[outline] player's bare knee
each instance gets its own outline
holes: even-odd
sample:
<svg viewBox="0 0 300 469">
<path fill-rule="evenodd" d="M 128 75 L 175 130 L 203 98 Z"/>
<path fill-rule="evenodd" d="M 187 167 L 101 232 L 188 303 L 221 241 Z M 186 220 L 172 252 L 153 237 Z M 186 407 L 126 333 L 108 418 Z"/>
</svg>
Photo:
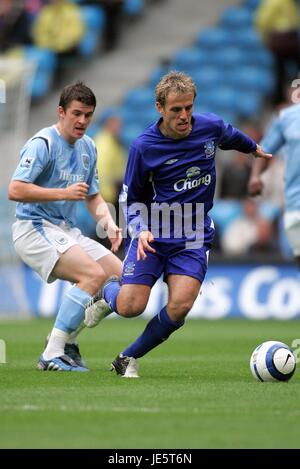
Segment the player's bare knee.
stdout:
<svg viewBox="0 0 300 469">
<path fill-rule="evenodd" d="M 95 294 L 99 289 L 106 279 L 105 273 L 104 272 L 102 268 L 96 263 L 92 266 L 91 266 L 82 279 L 82 286 L 86 285 L 89 290 L 91 294 Z"/>
<path fill-rule="evenodd" d="M 167 310 L 169 315 L 173 320 L 178 321 L 184 319 L 192 307 L 194 303 L 188 300 L 187 301 L 175 303 L 169 303 L 167 306 Z"/>
<path fill-rule="evenodd" d="M 146 308 L 146 304 L 145 301 L 138 298 L 133 299 L 133 298 L 130 300 L 124 299 L 121 295 L 119 299 L 118 297 L 117 305 L 118 313 L 122 316 L 129 318 L 131 317 L 135 317 L 143 313 L 144 309 Z"/>
<path fill-rule="evenodd" d="M 122 286 L 117 299 L 117 309 L 120 315 L 128 318 L 137 316 L 143 313 L 147 305 L 151 289 L 147 286 L 143 285 L 132 285 L 124 284 Z"/>
<path fill-rule="evenodd" d="M 138 316 L 139 315 L 143 312 L 143 309 L 137 305 L 131 304 L 125 304 L 122 302 L 118 302 L 117 305 L 118 312 L 121 316 L 129 318 Z"/>
</svg>

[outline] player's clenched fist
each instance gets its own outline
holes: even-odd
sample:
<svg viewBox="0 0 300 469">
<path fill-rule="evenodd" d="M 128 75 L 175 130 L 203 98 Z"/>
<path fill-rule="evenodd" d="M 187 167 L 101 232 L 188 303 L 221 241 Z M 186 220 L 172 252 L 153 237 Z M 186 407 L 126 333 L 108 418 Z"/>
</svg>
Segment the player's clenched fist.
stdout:
<svg viewBox="0 0 300 469">
<path fill-rule="evenodd" d="M 86 196 L 89 188 L 89 185 L 83 182 L 81 182 L 68 186 L 65 190 L 67 195 L 66 200 L 81 200 L 85 199 Z"/>
</svg>

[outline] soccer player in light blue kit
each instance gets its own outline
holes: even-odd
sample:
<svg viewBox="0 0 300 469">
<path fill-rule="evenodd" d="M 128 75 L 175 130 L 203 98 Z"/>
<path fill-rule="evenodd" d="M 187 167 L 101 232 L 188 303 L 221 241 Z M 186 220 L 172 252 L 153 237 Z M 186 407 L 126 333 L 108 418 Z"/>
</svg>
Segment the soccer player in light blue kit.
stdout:
<svg viewBox="0 0 300 469">
<path fill-rule="evenodd" d="M 132 237 L 127 244 L 127 252 L 123 267 L 121 288 L 117 280 L 112 279 L 104 284 L 103 297 L 112 310 L 125 317 L 133 317 L 142 313 L 147 304 L 152 287 L 162 273 L 168 286 L 168 303 L 149 322 L 140 337 L 119 354 L 111 365 L 123 377 L 138 377 L 137 358 L 141 357 L 168 338 L 172 333 L 181 327 L 198 294 L 206 273 L 208 254 L 214 235 L 214 225 L 207 212 L 212 208 L 216 177 L 215 156 L 217 148 L 233 149 L 260 157 L 270 157 L 250 138 L 214 114 L 192 114 L 197 89 L 191 78 L 184 73 L 170 72 L 161 79 L 156 88 L 156 106 L 161 116 L 160 120 L 146 129 L 133 143 L 130 149 L 123 189 L 119 199 L 126 207 L 128 227 Z M 184 225 L 184 230 L 180 231 L 180 225 Z M 91 308 L 97 308 L 96 302 Z M 170 217 L 170 210 L 175 213 Z"/>
<path fill-rule="evenodd" d="M 280 111 L 279 115 L 273 119 L 262 140 L 261 144 L 265 150 L 276 154 L 282 147 L 285 161 L 285 186 L 284 190 L 285 206 L 283 221 L 286 234 L 299 268 L 300 268 L 300 129 L 300 104 L 295 104 Z M 253 166 L 250 176 L 248 186 L 249 195 L 258 195 L 262 193 L 263 189 L 263 182 L 261 178 L 261 173 L 267 168 L 267 161 L 261 160 L 257 160 Z"/>
<path fill-rule="evenodd" d="M 96 149 L 94 143 L 85 133 L 94 113 L 96 102 L 95 94 L 84 83 L 79 82 L 74 85 L 65 86 L 61 94 L 58 109 L 58 121 L 56 125 L 42 129 L 27 142 L 21 151 L 19 164 L 9 186 L 9 199 L 17 201 L 16 216 L 17 220 L 13 225 L 13 239 L 15 248 L 21 259 L 49 283 L 57 279 L 67 280 L 75 284 L 67 293 L 59 309 L 54 326 L 45 349 L 38 361 L 38 368 L 42 370 L 88 371 L 81 359 L 75 337 L 79 330 L 84 319 L 86 306 L 93 302 L 93 297 L 108 277 L 121 274 L 121 261 L 112 253 L 96 241 L 84 236 L 76 226 L 76 201 L 84 200 L 95 220 L 100 222 L 109 235 L 113 252 L 117 250 L 122 240 L 121 231 L 114 222 L 106 204 L 99 192 L 98 178 L 96 172 Z"/>
</svg>

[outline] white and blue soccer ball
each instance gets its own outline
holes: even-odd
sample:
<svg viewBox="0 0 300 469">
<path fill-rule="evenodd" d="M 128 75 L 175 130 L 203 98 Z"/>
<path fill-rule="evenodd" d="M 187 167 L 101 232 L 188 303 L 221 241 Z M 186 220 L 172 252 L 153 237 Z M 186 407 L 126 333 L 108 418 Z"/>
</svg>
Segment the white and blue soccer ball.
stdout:
<svg viewBox="0 0 300 469">
<path fill-rule="evenodd" d="M 262 382 L 279 381 L 288 381 L 293 375 L 296 368 L 296 359 L 292 350 L 284 343 L 276 341 L 266 341 L 256 347 L 251 356 L 250 361 L 250 368 L 254 378 Z"/>
</svg>

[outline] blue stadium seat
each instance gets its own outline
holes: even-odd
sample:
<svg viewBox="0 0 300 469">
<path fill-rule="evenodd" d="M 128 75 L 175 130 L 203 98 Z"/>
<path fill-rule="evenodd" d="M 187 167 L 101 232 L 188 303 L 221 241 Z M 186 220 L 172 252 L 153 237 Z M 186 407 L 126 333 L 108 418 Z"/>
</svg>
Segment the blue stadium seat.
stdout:
<svg viewBox="0 0 300 469">
<path fill-rule="evenodd" d="M 145 0 L 125 0 L 123 6 L 123 12 L 129 16 L 134 17 L 140 16 L 143 13 L 145 5 Z"/>
<path fill-rule="evenodd" d="M 253 24 L 253 10 L 248 8 L 238 7 L 233 6 L 225 9 L 222 14 L 220 20 L 220 24 L 224 27 L 235 31 L 239 29 L 243 30 L 250 27 L 251 28 Z"/>
<path fill-rule="evenodd" d="M 122 127 L 120 135 L 120 139 L 125 148 L 129 148 L 134 139 L 138 137 L 144 130 L 144 127 L 140 125 L 136 124 L 126 124 Z"/>
<path fill-rule="evenodd" d="M 262 108 L 263 99 L 261 94 L 253 91 L 244 90 L 244 91 L 237 92 L 237 108 L 236 106 L 238 112 L 242 118 L 251 118 L 255 119 L 259 116 Z"/>
<path fill-rule="evenodd" d="M 221 235 L 222 235 L 227 227 L 236 219 L 242 214 L 242 209 L 240 201 L 236 200 L 219 199 L 214 202 L 214 206 L 211 210 L 210 214 L 212 218 L 218 227 Z"/>
<path fill-rule="evenodd" d="M 258 67 L 250 66 L 242 66 L 235 70 L 230 74 L 230 83 L 238 89 L 248 91 L 254 91 L 260 93 L 264 95 L 269 95 L 273 93 L 275 82 L 275 78 L 273 73 L 269 70 Z"/>
<path fill-rule="evenodd" d="M 232 109 L 225 109 L 219 108 L 217 103 L 214 103 L 210 105 L 203 102 L 200 95 L 197 99 L 195 103 L 194 112 L 199 113 L 212 113 L 217 115 L 221 117 L 224 121 L 233 125 L 237 125 L 239 117 L 237 113 Z"/>
<path fill-rule="evenodd" d="M 32 81 L 31 92 L 32 98 L 37 99 L 41 98 L 47 95 L 53 84 L 53 74 L 47 70 L 39 70 L 34 76 Z"/>
<path fill-rule="evenodd" d="M 171 64 L 171 68 L 175 68 L 177 70 L 181 71 L 190 72 L 203 66 L 210 63 L 210 53 L 197 47 L 189 47 L 191 48 L 186 48 L 178 50 L 173 58 Z"/>
<path fill-rule="evenodd" d="M 224 79 L 224 74 L 221 69 L 217 65 L 205 65 L 199 69 L 192 72 L 191 75 L 199 91 L 202 89 L 209 89 L 221 85 Z"/>
<path fill-rule="evenodd" d="M 235 123 L 238 117 L 247 118 L 254 118 L 258 116 L 262 105 L 262 94 L 250 90 L 239 90 L 232 86 L 226 86 L 224 85 L 211 90 L 210 93 L 207 89 L 201 96 L 201 92 L 199 92 L 199 102 L 212 112 L 221 115 L 224 119 L 230 121 L 232 118 L 232 123 Z"/>
<path fill-rule="evenodd" d="M 237 67 L 244 63 L 245 63 L 245 53 L 243 49 L 236 46 L 229 47 L 225 47 L 214 52 L 211 56 L 212 63 L 220 67 L 221 71 L 224 67 L 232 70 L 233 67 Z"/>
<path fill-rule="evenodd" d="M 259 6 L 262 0 L 244 0 L 243 2 L 243 6 L 246 8 L 254 10 Z"/>
<path fill-rule="evenodd" d="M 133 108 L 129 106 L 125 106 L 120 109 L 120 115 L 122 119 L 124 126 L 132 125 L 136 125 L 140 126 L 144 128 L 151 124 L 159 119 L 160 115 L 156 110 L 153 103 L 151 106 L 144 107 L 137 109 L 138 108 L 133 109 Z"/>
<path fill-rule="evenodd" d="M 104 27 L 106 22 L 106 18 L 104 10 L 100 7 L 102 6 L 85 5 L 81 5 L 80 8 L 82 16 L 86 25 L 87 29 L 91 29 L 101 31 Z"/>
<path fill-rule="evenodd" d="M 251 50 L 252 49 L 246 50 L 244 52 L 244 63 L 246 63 L 249 65 L 259 66 L 259 67 L 267 69 L 273 69 L 274 65 L 274 58 L 271 52 L 268 50 L 264 48 L 259 48 L 261 49 L 257 49 Z"/>
<path fill-rule="evenodd" d="M 91 56 L 97 52 L 101 45 L 102 38 L 106 21 L 106 16 L 104 10 L 100 6 L 86 5 L 82 5 L 80 8 L 82 16 L 84 20 L 86 26 L 86 30 L 84 35 L 80 42 L 78 50 L 79 50 L 80 55 L 87 57 Z"/>
<path fill-rule="evenodd" d="M 163 64 L 162 66 L 158 66 L 158 67 L 153 69 L 149 76 L 148 81 L 147 83 L 149 87 L 153 89 L 157 84 L 162 77 L 171 70 L 170 66 L 168 65 L 164 66 Z"/>
<path fill-rule="evenodd" d="M 144 87 L 140 86 L 141 87 L 132 88 L 126 95 L 123 100 L 123 106 L 127 106 L 133 109 L 140 109 L 146 107 L 154 106 L 155 102 L 155 98 L 154 93 L 152 89 L 148 87 Z"/>
<path fill-rule="evenodd" d="M 195 45 L 196 45 L 205 49 L 215 49 L 222 48 L 229 45 L 232 45 L 234 38 L 231 31 L 224 28 L 218 27 L 207 27 L 209 28 L 201 29 L 196 36 L 195 41 Z"/>
<path fill-rule="evenodd" d="M 38 69 L 53 70 L 56 68 L 57 62 L 56 54 L 52 51 L 48 49 L 45 49 L 33 46 L 24 46 L 23 50 L 24 58 L 35 63 Z"/>
<path fill-rule="evenodd" d="M 78 51 L 81 56 L 85 57 L 89 57 L 95 54 L 101 46 L 101 39 L 102 39 L 99 35 L 98 31 L 92 30 L 87 30 L 84 36 L 81 40 L 79 44 Z"/>
<path fill-rule="evenodd" d="M 46 49 L 39 48 L 34 46 L 23 46 L 23 54 L 25 59 L 35 64 L 36 68 L 33 78 L 32 85 L 31 93 L 33 98 L 40 98 L 46 95 L 52 87 L 54 75 L 56 69 L 57 63 L 57 59 L 56 55 L 53 51 Z"/>
<path fill-rule="evenodd" d="M 258 34 L 254 29 L 248 28 L 249 29 L 245 29 L 237 30 L 234 35 L 234 39 L 237 45 L 242 48 L 244 49 L 257 50 L 264 49 L 264 46 Z"/>
<path fill-rule="evenodd" d="M 237 107 L 237 93 L 233 87 L 225 86 L 221 86 L 211 90 L 211 92 L 206 92 L 201 95 L 199 91 L 199 98 L 201 102 L 212 110 L 212 112 L 217 112 L 214 110 L 218 109 L 220 111 L 236 111 Z"/>
</svg>

